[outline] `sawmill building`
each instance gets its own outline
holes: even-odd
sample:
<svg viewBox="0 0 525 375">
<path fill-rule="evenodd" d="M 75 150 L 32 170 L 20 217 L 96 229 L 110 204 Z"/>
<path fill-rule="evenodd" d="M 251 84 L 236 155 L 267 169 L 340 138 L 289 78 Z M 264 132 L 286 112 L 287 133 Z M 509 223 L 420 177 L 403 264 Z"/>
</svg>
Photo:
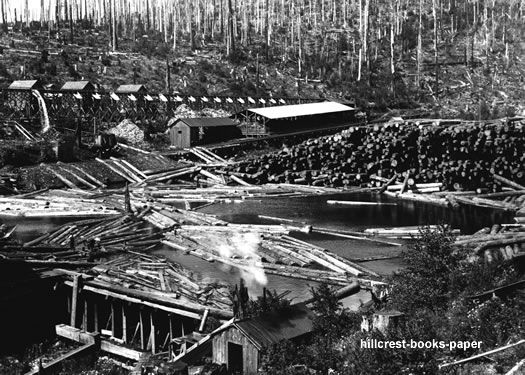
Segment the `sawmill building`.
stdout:
<svg viewBox="0 0 525 375">
<path fill-rule="evenodd" d="M 322 102 L 302 104 L 278 106 L 248 109 L 245 112 L 245 121 L 254 124 L 259 124 L 263 126 L 266 134 L 273 134 L 284 133 L 337 126 L 354 120 L 355 116 L 355 108 L 336 102 L 327 101 Z"/>
<path fill-rule="evenodd" d="M 313 323 L 314 313 L 303 304 L 297 304 L 290 307 L 286 314 L 269 314 L 237 321 L 221 330 L 214 332 L 212 341 L 213 363 L 226 364 L 230 373 L 241 373 L 245 375 L 257 374 L 260 363 L 260 353 L 262 349 L 285 340 L 291 340 L 298 341 L 305 337 L 313 331 Z"/>
<path fill-rule="evenodd" d="M 227 117 L 219 118 L 188 118 L 172 119 L 168 124 L 168 131 L 171 145 L 176 148 L 186 148 L 198 145 L 216 143 L 236 138 L 240 138 L 242 134 L 235 121 Z"/>
</svg>

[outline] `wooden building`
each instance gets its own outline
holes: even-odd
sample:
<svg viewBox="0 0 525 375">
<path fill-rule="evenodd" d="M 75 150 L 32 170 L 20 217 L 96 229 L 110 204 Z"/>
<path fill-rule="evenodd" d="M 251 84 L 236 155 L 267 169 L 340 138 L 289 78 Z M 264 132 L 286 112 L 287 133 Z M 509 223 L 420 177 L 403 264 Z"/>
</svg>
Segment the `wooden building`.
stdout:
<svg viewBox="0 0 525 375">
<path fill-rule="evenodd" d="M 60 91 L 76 92 L 80 93 L 85 92 L 93 92 L 95 91 L 95 87 L 91 82 L 87 81 L 68 81 L 61 87 Z"/>
<path fill-rule="evenodd" d="M 8 90 L 17 91 L 27 91 L 35 89 L 35 90 L 39 90 L 43 88 L 43 87 L 39 80 L 16 80 L 18 81 L 13 81 L 8 88 Z"/>
<path fill-rule="evenodd" d="M 93 94 L 96 90 L 95 85 L 88 81 L 68 81 L 61 87 L 60 91 L 72 94 L 72 96 L 69 94 L 67 99 L 70 104 L 70 108 L 74 111 L 76 115 L 80 116 L 95 110 L 98 103 L 93 97 Z"/>
<path fill-rule="evenodd" d="M 39 106 L 37 97 L 32 94 L 32 90 L 42 90 L 43 86 L 39 80 L 18 80 L 12 82 L 9 86 L 4 98 L 3 98 L 3 104 L 7 106 L 9 112 L 13 111 L 19 113 L 23 114 L 23 117 L 30 118 L 38 112 Z"/>
<path fill-rule="evenodd" d="M 123 84 L 118 87 L 115 91 L 116 94 L 139 94 L 146 95 L 148 91 L 145 85 L 139 84 Z"/>
<path fill-rule="evenodd" d="M 292 305 L 290 311 L 285 314 L 271 314 L 237 321 L 221 330 L 214 332 L 212 339 L 212 358 L 214 363 L 226 364 L 230 373 L 241 373 L 245 375 L 251 375 L 256 374 L 260 363 L 260 351 L 264 348 L 285 340 L 300 340 L 313 331 L 313 323 L 314 313 L 303 304 Z"/>
<path fill-rule="evenodd" d="M 264 127 L 264 134 L 273 134 L 304 131 L 305 130 L 327 128 L 337 126 L 355 120 L 355 108 L 336 102 L 322 102 L 292 105 L 276 106 L 260 108 L 247 109 L 244 115 L 245 121 L 249 124 L 258 124 Z"/>
<path fill-rule="evenodd" d="M 148 91 L 145 85 L 139 84 L 123 84 L 118 87 L 115 91 L 119 98 L 119 108 L 120 112 L 124 112 L 132 110 L 136 112 L 141 111 L 145 112 L 150 111 L 155 109 L 152 102 L 152 98 L 148 95 Z"/>
<path fill-rule="evenodd" d="M 241 137 L 242 134 L 235 121 L 226 117 L 224 118 L 188 118 L 172 119 L 168 124 L 168 131 L 172 147 L 179 148 L 186 148 L 198 145 L 220 142 Z"/>
</svg>

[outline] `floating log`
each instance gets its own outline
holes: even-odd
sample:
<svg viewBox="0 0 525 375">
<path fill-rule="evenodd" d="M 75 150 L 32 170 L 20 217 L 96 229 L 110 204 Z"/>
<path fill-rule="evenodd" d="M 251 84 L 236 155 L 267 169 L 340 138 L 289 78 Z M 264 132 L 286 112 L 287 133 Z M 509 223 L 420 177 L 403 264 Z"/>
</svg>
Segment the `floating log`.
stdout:
<svg viewBox="0 0 525 375">
<path fill-rule="evenodd" d="M 327 204 L 336 205 L 340 205 L 361 206 L 371 206 L 392 205 L 396 206 L 396 203 L 390 202 L 375 202 L 355 201 L 349 201 L 331 200 L 327 200 Z"/>
<path fill-rule="evenodd" d="M 402 244 L 374 239 L 365 237 L 361 234 L 360 236 L 355 235 L 351 235 L 337 232 L 337 231 L 318 229 L 315 228 L 311 231 L 332 236 L 357 240 L 376 243 L 378 244 L 390 246 L 402 246 Z"/>
</svg>

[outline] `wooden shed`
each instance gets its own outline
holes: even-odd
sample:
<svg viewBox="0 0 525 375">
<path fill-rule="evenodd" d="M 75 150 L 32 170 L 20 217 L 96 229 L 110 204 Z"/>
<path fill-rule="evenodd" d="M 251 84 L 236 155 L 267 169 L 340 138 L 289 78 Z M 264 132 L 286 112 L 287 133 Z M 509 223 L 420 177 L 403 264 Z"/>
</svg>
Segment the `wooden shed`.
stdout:
<svg viewBox="0 0 525 375">
<path fill-rule="evenodd" d="M 221 118 L 188 118 L 172 119 L 168 124 L 168 129 L 171 145 L 177 148 L 186 148 L 198 145 L 220 142 L 241 137 L 242 133 L 238 127 L 235 121 L 226 117 Z"/>
<path fill-rule="evenodd" d="M 260 353 L 261 349 L 285 340 L 300 340 L 313 331 L 313 323 L 314 313 L 303 304 L 295 304 L 284 314 L 276 313 L 237 321 L 223 329 L 215 332 L 212 339 L 212 357 L 214 363 L 226 364 L 230 373 L 237 373 L 247 375 L 257 374 L 260 361 Z"/>
</svg>

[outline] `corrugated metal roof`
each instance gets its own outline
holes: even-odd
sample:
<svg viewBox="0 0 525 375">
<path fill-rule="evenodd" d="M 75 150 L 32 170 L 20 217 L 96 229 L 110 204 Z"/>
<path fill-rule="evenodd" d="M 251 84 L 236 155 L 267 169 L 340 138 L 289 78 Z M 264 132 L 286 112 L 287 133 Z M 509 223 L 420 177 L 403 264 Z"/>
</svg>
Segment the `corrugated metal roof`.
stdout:
<svg viewBox="0 0 525 375">
<path fill-rule="evenodd" d="M 249 111 L 269 119 L 281 119 L 285 118 L 307 116 L 331 113 L 343 112 L 355 110 L 354 108 L 335 102 L 321 102 L 317 103 L 312 103 L 292 105 L 278 106 L 250 109 L 247 110 Z"/>
<path fill-rule="evenodd" d="M 66 91 L 79 91 L 94 90 L 94 86 L 88 81 L 68 81 L 62 86 L 61 90 Z"/>
<path fill-rule="evenodd" d="M 261 108 L 249 109 L 248 111 L 270 119 L 281 119 L 285 118 L 307 116 L 331 113 L 345 112 L 354 110 L 354 108 L 335 102 L 320 102 L 316 103 L 310 103 L 293 105 L 277 106 Z"/>
<path fill-rule="evenodd" d="M 115 93 L 138 93 L 142 91 L 147 91 L 146 87 L 144 85 L 140 84 L 123 84 L 125 85 L 121 85 L 116 89 Z"/>
<path fill-rule="evenodd" d="M 168 122 L 168 126 L 174 126 L 180 122 L 184 123 L 190 127 L 211 127 L 232 126 L 236 126 L 237 124 L 235 121 L 227 117 L 219 117 L 215 118 L 209 117 L 203 117 L 201 118 L 181 118 L 177 120 L 170 124 Z"/>
<path fill-rule="evenodd" d="M 289 340 L 303 335 L 313 331 L 313 323 L 314 313 L 303 304 L 296 304 L 291 307 L 291 311 L 287 315 L 279 314 L 270 314 L 252 318 L 234 323 L 234 325 L 255 343 L 260 348 L 268 346 L 279 342 L 283 340 Z"/>
<path fill-rule="evenodd" d="M 13 81 L 8 88 L 10 90 L 30 90 L 40 86 L 40 84 L 38 80 L 16 80 L 18 81 Z"/>
</svg>

